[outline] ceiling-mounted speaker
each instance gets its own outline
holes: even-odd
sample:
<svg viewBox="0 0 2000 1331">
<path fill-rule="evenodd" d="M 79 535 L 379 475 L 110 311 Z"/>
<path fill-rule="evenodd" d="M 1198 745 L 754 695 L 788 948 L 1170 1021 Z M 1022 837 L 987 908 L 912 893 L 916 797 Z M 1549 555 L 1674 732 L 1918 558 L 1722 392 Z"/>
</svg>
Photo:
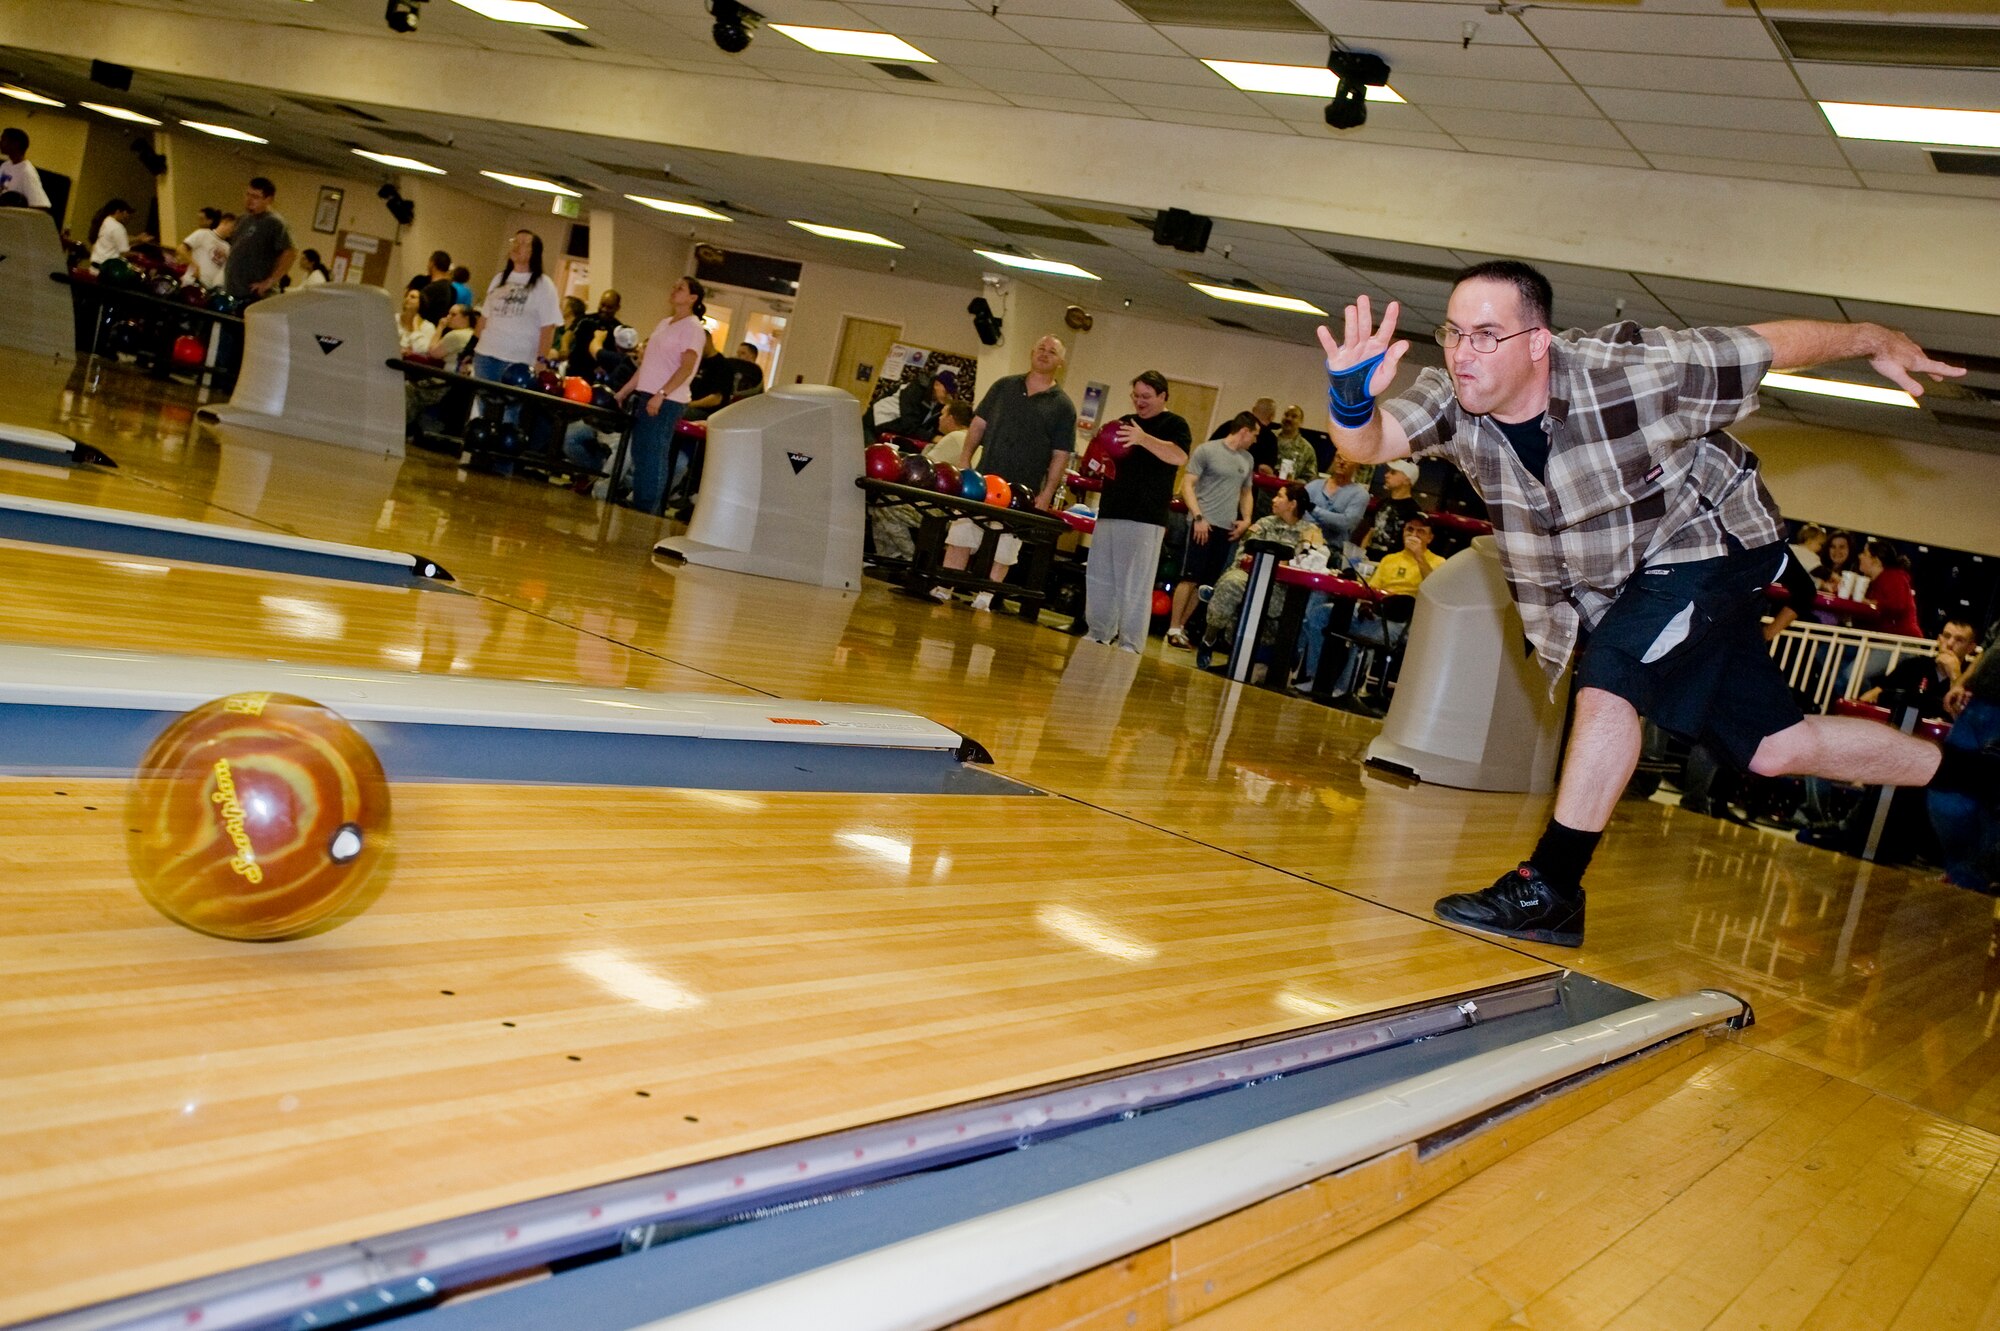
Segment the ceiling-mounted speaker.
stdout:
<svg viewBox="0 0 2000 1331">
<path fill-rule="evenodd" d="M 1202 253 L 1207 247 L 1213 224 L 1212 218 L 1175 208 L 1162 210 L 1155 218 L 1152 235 L 1155 243 L 1189 253 Z"/>
<path fill-rule="evenodd" d="M 983 346 L 999 345 L 1003 334 L 1003 321 L 993 310 L 987 299 L 983 296 L 975 298 L 968 304 L 967 311 L 973 318 L 975 332 Z"/>
<path fill-rule="evenodd" d="M 118 91 L 130 91 L 133 79 L 133 70 L 129 67 L 99 60 L 92 60 L 89 77 L 94 83 Z"/>
</svg>

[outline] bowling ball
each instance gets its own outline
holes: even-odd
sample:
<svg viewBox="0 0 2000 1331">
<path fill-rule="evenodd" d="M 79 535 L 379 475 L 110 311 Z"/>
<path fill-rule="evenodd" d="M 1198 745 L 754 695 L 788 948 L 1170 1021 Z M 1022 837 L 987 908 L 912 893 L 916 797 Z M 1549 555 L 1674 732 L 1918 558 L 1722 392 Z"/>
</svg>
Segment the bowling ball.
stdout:
<svg viewBox="0 0 2000 1331">
<path fill-rule="evenodd" d="M 983 502 L 986 496 L 986 479 L 983 474 L 973 468 L 965 468 L 959 474 L 960 488 L 959 492 L 964 499 Z"/>
<path fill-rule="evenodd" d="M 1169 615 L 1172 609 L 1172 596 L 1168 591 L 1156 589 L 1152 594 L 1151 603 L 1151 612 L 1154 617 L 1159 617 Z"/>
<path fill-rule="evenodd" d="M 201 339 L 185 334 L 175 338 L 171 348 L 171 358 L 174 365 L 184 368 L 199 367 L 206 358 L 206 347 Z"/>
<path fill-rule="evenodd" d="M 128 802 L 128 864 L 148 902 L 175 922 L 201 932 L 246 942 L 292 938 L 346 921 L 367 904 L 370 883 L 386 861 L 390 815 L 389 787 L 377 756 L 358 732 L 332 711 L 307 699 L 283 694 L 243 693 L 211 701 L 178 718 L 147 748 Z"/>
<path fill-rule="evenodd" d="M 561 379 L 554 371 L 547 369 L 542 369 L 535 372 L 533 380 L 534 387 L 543 392 L 553 395 L 560 394 L 562 390 Z"/>
<path fill-rule="evenodd" d="M 884 444 L 874 444 L 867 447 L 864 454 L 865 473 L 868 478 L 887 481 L 897 480 L 900 471 L 901 456 L 893 446 Z"/>
<path fill-rule="evenodd" d="M 100 279 L 96 270 L 86 263 L 78 265 L 69 271 L 72 282 L 95 283 Z"/>
<path fill-rule="evenodd" d="M 591 396 L 592 405 L 606 410 L 618 410 L 619 406 L 614 391 L 607 387 L 599 386 L 592 389 Z"/>
<path fill-rule="evenodd" d="M 1010 507 L 1012 500 L 1012 491 L 1008 482 L 1003 478 L 996 475 L 989 475 L 984 478 L 985 492 L 984 501 L 989 504 L 1002 507 Z"/>
<path fill-rule="evenodd" d="M 175 297 L 180 285 L 177 279 L 171 276 L 163 275 L 151 279 L 145 288 L 153 295 L 162 299 L 171 299 Z"/>
<path fill-rule="evenodd" d="M 222 314 L 239 314 L 245 303 L 241 298 L 222 293 L 217 293 L 210 298 L 209 305 L 211 311 Z"/>
<path fill-rule="evenodd" d="M 1036 491 L 1022 483 L 1016 482 L 1011 484 L 1010 506 L 1016 510 L 1031 511 L 1035 508 Z"/>
<path fill-rule="evenodd" d="M 494 440 L 494 451 L 506 456 L 517 456 L 522 452 L 525 445 L 525 436 L 516 424 L 504 421 L 496 426 Z"/>
<path fill-rule="evenodd" d="M 210 292 L 200 285 L 182 285 L 177 293 L 180 301 L 193 308 L 207 308 L 210 303 Z"/>
<path fill-rule="evenodd" d="M 903 484 L 926 489 L 933 489 L 936 479 L 935 469 L 928 459 L 919 454 L 905 456 L 901 459 L 897 479 Z"/>
<path fill-rule="evenodd" d="M 592 386 L 586 379 L 576 376 L 568 376 L 561 381 L 561 394 L 569 401 L 579 403 L 590 403 L 593 398 Z"/>
<path fill-rule="evenodd" d="M 510 363 L 503 369 L 500 382 L 508 386 L 520 388 L 533 387 L 535 380 L 534 371 L 525 363 Z"/>
<path fill-rule="evenodd" d="M 933 486 L 939 493 L 954 496 L 960 494 L 961 481 L 957 468 L 948 463 L 938 463 L 934 465 Z"/>
<path fill-rule="evenodd" d="M 98 274 L 100 282 L 111 286 L 129 287 L 137 285 L 141 279 L 139 272 L 132 264 L 121 258 L 113 258 L 105 261 L 98 266 Z"/>
<path fill-rule="evenodd" d="M 475 452 L 489 452 L 494 450 L 498 427 L 497 421 L 493 417 L 481 416 L 471 419 L 465 428 L 463 439 L 464 446 L 467 450 Z"/>
</svg>

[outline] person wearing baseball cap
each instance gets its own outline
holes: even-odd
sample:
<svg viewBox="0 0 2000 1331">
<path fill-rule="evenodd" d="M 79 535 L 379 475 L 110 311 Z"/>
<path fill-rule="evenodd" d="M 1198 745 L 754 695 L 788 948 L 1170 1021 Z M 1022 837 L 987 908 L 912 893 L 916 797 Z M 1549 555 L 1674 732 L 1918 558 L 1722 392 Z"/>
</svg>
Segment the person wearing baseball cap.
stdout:
<svg viewBox="0 0 2000 1331">
<path fill-rule="evenodd" d="M 1420 472 L 1417 464 L 1405 457 L 1385 463 L 1381 477 L 1383 496 L 1375 515 L 1373 528 L 1365 542 L 1365 551 L 1371 560 L 1377 561 L 1403 548 L 1402 529 L 1405 522 L 1422 511 L 1412 493 Z"/>
</svg>

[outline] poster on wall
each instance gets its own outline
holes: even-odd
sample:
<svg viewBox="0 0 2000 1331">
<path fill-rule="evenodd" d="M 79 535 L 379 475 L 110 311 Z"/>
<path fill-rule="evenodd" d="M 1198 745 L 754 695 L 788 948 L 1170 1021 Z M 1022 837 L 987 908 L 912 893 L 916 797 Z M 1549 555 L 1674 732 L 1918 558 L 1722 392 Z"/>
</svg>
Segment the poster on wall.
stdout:
<svg viewBox="0 0 2000 1331">
<path fill-rule="evenodd" d="M 899 392 L 904 384 L 922 375 L 933 376 L 948 369 L 955 380 L 954 395 L 963 402 L 976 402 L 977 359 L 969 356 L 898 343 L 892 345 L 865 405 L 872 408 L 884 398 Z"/>
<path fill-rule="evenodd" d="M 340 214 L 344 199 L 344 191 L 335 187 L 321 186 L 319 191 L 313 219 L 313 229 L 316 233 L 333 234 L 337 232 Z"/>
<path fill-rule="evenodd" d="M 1079 434 L 1090 434 L 1094 433 L 1108 393 L 1108 385 L 1091 380 L 1086 386 L 1079 408 L 1077 430 Z"/>
</svg>

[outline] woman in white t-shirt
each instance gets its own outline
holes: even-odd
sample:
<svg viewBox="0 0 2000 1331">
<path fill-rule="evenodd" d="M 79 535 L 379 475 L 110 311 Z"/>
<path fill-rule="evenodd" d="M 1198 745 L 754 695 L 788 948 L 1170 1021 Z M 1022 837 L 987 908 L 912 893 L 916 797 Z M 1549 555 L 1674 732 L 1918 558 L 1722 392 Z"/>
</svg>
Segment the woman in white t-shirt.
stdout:
<svg viewBox="0 0 2000 1331">
<path fill-rule="evenodd" d="M 645 402 L 636 410 L 631 440 L 633 476 L 632 504 L 640 510 L 658 515 L 663 511 L 667 479 L 664 466 L 675 429 L 691 397 L 691 381 L 708 334 L 701 319 L 706 310 L 702 283 L 684 276 L 670 292 L 671 314 L 654 328 L 636 372 L 614 395 L 621 406 L 636 392 Z"/>
<path fill-rule="evenodd" d="M 211 207 L 199 209 L 204 225 L 192 232 L 182 242 L 180 257 L 186 268 L 184 283 L 215 289 L 222 285 L 225 262 L 229 251 L 228 238 L 234 233 L 235 217 Z"/>
<path fill-rule="evenodd" d="M 131 248 L 132 242 L 128 236 L 124 223 L 133 213 L 132 205 L 121 198 L 112 198 L 94 216 L 88 238 L 92 246 L 90 261 L 94 267 L 115 258 L 122 258 Z"/>
<path fill-rule="evenodd" d="M 431 347 L 437 331 L 435 325 L 423 318 L 420 308 L 421 292 L 415 289 L 405 290 L 397 321 L 400 347 L 404 354 L 416 353 L 422 355 L 431 354 Z"/>
<path fill-rule="evenodd" d="M 506 265 L 490 283 L 480 310 L 473 374 L 479 378 L 500 382 L 510 366 L 521 365 L 531 370 L 551 353 L 553 335 L 562 322 L 559 295 L 552 280 L 543 273 L 543 240 L 530 230 L 517 231 L 509 246 Z"/>
</svg>

